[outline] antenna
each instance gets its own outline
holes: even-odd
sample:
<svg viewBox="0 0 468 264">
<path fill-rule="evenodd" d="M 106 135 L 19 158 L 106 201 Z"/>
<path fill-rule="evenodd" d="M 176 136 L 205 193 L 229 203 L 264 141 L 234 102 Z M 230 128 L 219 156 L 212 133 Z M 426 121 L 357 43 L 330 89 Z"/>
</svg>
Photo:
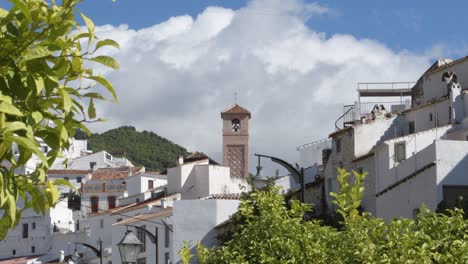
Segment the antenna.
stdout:
<svg viewBox="0 0 468 264">
<path fill-rule="evenodd" d="M 237 104 L 237 97 L 238 95 L 237 90 L 234 94 L 235 99 L 234 97 L 235 101 L 235 104 Z"/>
</svg>

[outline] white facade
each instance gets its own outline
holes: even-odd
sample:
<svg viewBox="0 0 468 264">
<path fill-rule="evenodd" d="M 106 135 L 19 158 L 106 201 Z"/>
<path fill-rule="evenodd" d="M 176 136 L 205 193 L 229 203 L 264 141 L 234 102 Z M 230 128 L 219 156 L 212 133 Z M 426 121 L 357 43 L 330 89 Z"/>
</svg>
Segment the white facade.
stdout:
<svg viewBox="0 0 468 264">
<path fill-rule="evenodd" d="M 144 173 L 140 173 L 138 174 L 127 178 L 127 196 L 131 196 L 143 193 L 150 189 L 159 188 L 163 186 L 167 185 L 167 177 L 164 175 L 160 175 Z"/>
<path fill-rule="evenodd" d="M 184 241 L 191 242 L 192 250 L 195 250 L 196 245 L 193 243 L 200 242 L 206 246 L 212 246 L 217 244 L 215 227 L 227 220 L 228 220 L 229 216 L 236 212 L 239 205 L 239 200 L 180 200 L 174 202 L 174 211 L 170 221 L 173 227 L 173 242 L 172 253 L 173 259 L 172 264 L 180 263 L 180 257 L 178 252 L 183 246 Z"/>
<path fill-rule="evenodd" d="M 126 166 L 133 167 L 130 161 L 125 158 L 117 158 L 105 151 L 101 151 L 95 153 L 84 156 L 79 157 L 70 161 L 67 168 L 72 169 L 95 169 L 99 168 L 118 167 Z"/>
<path fill-rule="evenodd" d="M 169 168 L 167 173 L 168 187 L 168 194 L 181 193 L 183 199 L 195 199 L 207 197 L 213 194 L 228 193 L 241 193 L 247 191 L 248 185 L 244 178 L 231 177 L 229 167 L 214 165 L 210 165 L 208 159 L 199 161 L 183 164 L 177 167 Z"/>
</svg>

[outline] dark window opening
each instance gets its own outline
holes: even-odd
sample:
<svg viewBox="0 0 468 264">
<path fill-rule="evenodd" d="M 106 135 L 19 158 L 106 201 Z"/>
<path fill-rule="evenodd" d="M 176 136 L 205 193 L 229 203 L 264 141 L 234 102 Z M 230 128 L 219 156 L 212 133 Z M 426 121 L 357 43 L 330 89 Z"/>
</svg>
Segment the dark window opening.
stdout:
<svg viewBox="0 0 468 264">
<path fill-rule="evenodd" d="M 91 197 L 91 212 L 93 213 L 97 213 L 99 208 L 98 204 L 99 200 L 99 198 L 97 197 Z"/>
<path fill-rule="evenodd" d="M 341 152 L 341 138 L 340 138 L 336 140 L 336 151 L 337 153 Z"/>
<path fill-rule="evenodd" d="M 411 134 L 415 133 L 415 123 L 416 122 L 413 121 L 409 122 L 408 126 L 409 134 Z"/>
<path fill-rule="evenodd" d="M 449 106 L 449 120 L 451 123 L 452 119 L 452 108 L 453 107 Z"/>
<path fill-rule="evenodd" d="M 108 199 L 108 208 L 111 209 L 116 207 L 116 197 L 114 196 L 109 196 Z"/>
<path fill-rule="evenodd" d="M 233 119 L 232 122 L 232 131 L 234 132 L 238 132 L 240 130 L 241 126 L 239 119 Z"/>
<path fill-rule="evenodd" d="M 170 260 L 169 252 L 166 252 L 165 255 L 165 264 L 169 264 L 169 258 Z"/>
<path fill-rule="evenodd" d="M 154 188 L 154 186 L 153 188 L 154 184 L 153 180 L 148 180 L 148 189 L 150 189 Z"/>
<path fill-rule="evenodd" d="M 36 223 L 34 221 L 32 224 L 32 228 L 33 230 L 36 229 Z"/>
<path fill-rule="evenodd" d="M 145 252 L 146 248 L 146 236 L 144 232 L 138 229 L 137 232 L 137 238 L 141 241 L 142 245 L 141 246 L 141 251 L 139 252 Z M 145 228 L 145 226 L 142 226 L 142 228 Z"/>
<path fill-rule="evenodd" d="M 29 236 L 29 225 L 26 223 L 23 224 L 22 234 L 22 238 L 28 238 Z"/>
<path fill-rule="evenodd" d="M 166 224 L 165 227 L 165 246 L 167 249 L 170 245 L 170 231 L 168 226 Z"/>
<path fill-rule="evenodd" d="M 90 169 L 94 169 L 96 167 L 97 163 L 95 162 L 90 162 Z"/>
<path fill-rule="evenodd" d="M 80 226 L 79 225 L 79 220 L 77 219 L 75 223 L 75 231 L 79 231 Z"/>
<path fill-rule="evenodd" d="M 81 183 L 82 181 L 82 177 L 77 177 L 76 179 L 77 183 Z"/>
<path fill-rule="evenodd" d="M 433 121 L 433 114 L 431 113 L 429 113 L 429 121 Z"/>
<path fill-rule="evenodd" d="M 31 252 L 34 253 L 35 253 L 35 246 L 32 246 L 31 248 Z"/>
<path fill-rule="evenodd" d="M 16 250 L 12 250 L 12 255 L 16 255 Z"/>
</svg>

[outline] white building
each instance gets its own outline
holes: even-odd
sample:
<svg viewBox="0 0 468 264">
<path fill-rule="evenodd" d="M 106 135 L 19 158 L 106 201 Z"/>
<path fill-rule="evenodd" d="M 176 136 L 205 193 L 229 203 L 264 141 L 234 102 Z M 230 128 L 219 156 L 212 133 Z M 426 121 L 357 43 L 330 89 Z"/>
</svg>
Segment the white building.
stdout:
<svg viewBox="0 0 468 264">
<path fill-rule="evenodd" d="M 336 167 L 342 167 L 349 170 L 363 171 L 369 173 L 364 183 L 365 191 L 362 203 L 363 209 L 386 219 L 402 216 L 412 217 L 415 210 L 424 204 L 434 211 L 441 202 L 450 205 L 454 205 L 454 199 L 461 196 L 468 200 L 468 183 L 463 176 L 463 168 L 467 167 L 468 148 L 465 142 L 468 138 L 468 91 L 459 88 L 468 85 L 468 57 L 455 61 L 441 59 L 434 63 L 419 79 L 414 85 L 407 83 L 410 88 L 402 88 L 403 83 L 389 83 L 377 84 L 387 89 L 374 88 L 372 84 L 360 84 L 358 91 L 359 99 L 354 105 L 346 106 L 343 116 L 336 122 L 343 121 L 344 127 L 330 134 L 332 141 L 330 151 L 322 158 L 327 161 L 324 167 L 325 193 L 339 191 Z M 379 97 L 383 103 L 370 103 L 363 100 L 368 97 Z M 324 195 L 329 207 L 333 208 L 330 195 Z M 399 102 L 389 101 L 389 97 L 400 98 Z M 407 102 L 407 96 L 411 96 L 411 108 Z"/>
</svg>

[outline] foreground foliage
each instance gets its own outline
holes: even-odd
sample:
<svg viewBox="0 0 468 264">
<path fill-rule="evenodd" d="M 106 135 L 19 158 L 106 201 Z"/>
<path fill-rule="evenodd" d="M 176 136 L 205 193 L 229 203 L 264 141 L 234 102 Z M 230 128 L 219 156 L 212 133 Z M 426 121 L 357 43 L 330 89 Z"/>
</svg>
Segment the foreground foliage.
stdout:
<svg viewBox="0 0 468 264">
<path fill-rule="evenodd" d="M 303 222 L 303 214 L 311 208 L 294 200 L 289 207 L 276 187 L 254 191 L 242 200 L 238 212 L 234 217 L 241 219 L 231 239 L 221 246 L 209 249 L 198 243 L 196 259 L 200 264 L 219 263 L 468 263 L 468 222 L 463 219 L 463 211 L 458 209 L 449 211 L 448 215 L 434 213 L 424 207 L 420 209 L 416 219 L 398 219 L 388 222 L 366 213 L 360 215 L 358 210 L 364 189 L 361 184 L 366 175 L 353 172 L 353 177 L 344 170 L 339 170 L 339 179 L 342 192 L 333 194 L 338 211 L 344 219 L 341 229 L 325 226 L 318 220 Z M 181 252 L 185 259 L 188 264 L 189 248 L 185 247 Z"/>
<path fill-rule="evenodd" d="M 188 153 L 186 149 L 150 131 L 138 132 L 134 127 L 128 126 L 125 126 L 110 130 L 101 134 L 93 134 L 88 139 L 88 148 L 94 152 L 105 150 L 117 156 L 121 155 L 126 157 L 136 166 L 143 166 L 150 171 L 161 171 L 167 168 L 175 166 L 178 155 L 186 156 Z"/>
<path fill-rule="evenodd" d="M 57 202 L 59 196 L 57 186 L 70 184 L 66 180 L 47 181 L 45 176 L 48 169 L 69 145 L 69 138 L 73 136 L 76 128 L 88 131 L 84 123 L 98 121 L 93 101 L 105 98 L 92 87 L 92 83 L 97 83 L 109 91 L 112 100 L 117 100 L 116 94 L 111 84 L 103 77 L 93 74 L 92 66 L 96 63 L 115 69 L 119 66 L 113 58 L 94 53 L 104 46 L 120 47 L 114 40 L 98 40 L 94 33 L 94 25 L 90 19 L 77 11 L 75 7 L 82 0 L 63 0 L 56 4 L 54 0 L 10 0 L 12 7 L 8 11 L 0 8 L 0 131 L 0 240 L 4 238 L 8 230 L 16 225 L 25 209 L 32 208 L 37 212 L 43 213 Z M 80 17 L 86 26 L 87 32 L 79 32 L 79 25 L 75 18 Z M 40 143 L 48 145 L 48 153 L 41 152 Z M 38 165 L 27 162 L 36 157 L 40 161 Z"/>
</svg>

